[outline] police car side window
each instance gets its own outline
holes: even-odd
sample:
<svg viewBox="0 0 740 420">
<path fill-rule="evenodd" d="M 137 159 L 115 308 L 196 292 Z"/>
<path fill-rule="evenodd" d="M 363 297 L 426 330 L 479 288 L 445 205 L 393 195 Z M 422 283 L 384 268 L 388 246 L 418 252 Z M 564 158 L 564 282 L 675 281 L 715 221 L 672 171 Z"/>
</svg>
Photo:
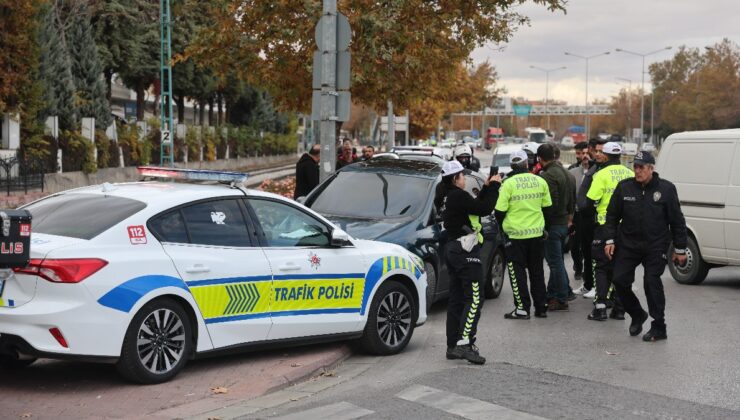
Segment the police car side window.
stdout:
<svg viewBox="0 0 740 420">
<path fill-rule="evenodd" d="M 184 243 L 188 243 L 189 242 L 183 218 L 179 210 L 177 210 L 158 216 L 150 221 L 148 225 L 149 228 L 159 240 L 163 242 Z"/>
<path fill-rule="evenodd" d="M 292 206 L 275 201 L 251 198 L 249 202 L 256 215 L 269 247 L 318 246 L 328 246 L 330 242 L 329 228 L 317 219 Z"/>
<path fill-rule="evenodd" d="M 197 203 L 181 209 L 184 220 L 187 226 L 187 230 L 190 236 L 190 244 L 236 247 L 247 247 L 252 246 L 249 236 L 247 226 L 238 200 L 233 199 L 217 200 Z"/>
</svg>

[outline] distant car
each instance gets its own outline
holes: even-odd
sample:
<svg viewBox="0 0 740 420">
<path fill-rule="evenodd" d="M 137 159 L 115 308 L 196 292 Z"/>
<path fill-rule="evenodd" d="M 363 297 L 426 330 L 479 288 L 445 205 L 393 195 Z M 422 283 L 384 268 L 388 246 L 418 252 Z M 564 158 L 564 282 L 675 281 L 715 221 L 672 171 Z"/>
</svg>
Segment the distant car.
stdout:
<svg viewBox="0 0 740 420">
<path fill-rule="evenodd" d="M 624 155 L 633 156 L 637 154 L 638 149 L 638 145 L 634 143 L 627 143 L 621 142 L 622 148 L 622 154 Z"/>
<path fill-rule="evenodd" d="M 566 136 L 562 138 L 561 143 L 561 147 L 564 149 L 570 149 L 574 147 L 575 145 L 574 140 L 571 136 Z"/>
<path fill-rule="evenodd" d="M 403 159 L 372 159 L 344 167 L 313 190 L 305 200 L 306 206 L 321 214 L 354 237 L 394 243 L 402 246 L 422 259 L 428 282 L 427 305 L 448 295 L 449 289 L 449 277 L 444 256 L 446 244 L 446 233 L 434 202 L 436 187 L 441 181 L 441 164 Z M 485 277 L 484 289 L 486 298 L 495 298 L 500 294 L 504 278 L 503 245 L 497 222 L 491 215 L 481 218 L 484 240 L 482 251 Z M 466 173 L 466 190 L 473 196 L 482 188 L 485 178 L 474 172 Z"/>
<path fill-rule="evenodd" d="M 509 158 L 512 152 L 516 150 L 522 150 L 522 146 L 519 144 L 499 144 L 493 152 L 493 156 L 491 164 L 491 167 L 498 167 L 498 173 L 508 174 L 511 171 Z"/>
<path fill-rule="evenodd" d="M 656 146 L 653 144 L 649 142 L 644 142 L 640 148 L 641 151 L 644 151 L 652 153 L 656 151 Z"/>
</svg>

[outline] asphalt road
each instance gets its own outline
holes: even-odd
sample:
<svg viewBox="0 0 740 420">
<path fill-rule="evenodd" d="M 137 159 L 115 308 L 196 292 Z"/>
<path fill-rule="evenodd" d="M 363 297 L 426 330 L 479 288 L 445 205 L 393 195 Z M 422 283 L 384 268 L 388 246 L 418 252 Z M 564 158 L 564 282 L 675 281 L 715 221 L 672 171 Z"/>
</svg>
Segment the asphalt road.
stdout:
<svg viewBox="0 0 740 420">
<path fill-rule="evenodd" d="M 550 313 L 548 319 L 506 320 L 502 316 L 514 306 L 508 279 L 500 298 L 485 302 L 479 327 L 478 347 L 489 362 L 482 367 L 445 359 L 445 301 L 433 306 L 428 323 L 418 329 L 405 352 L 396 356 L 380 358 L 355 355 L 329 375 L 287 390 L 285 403 L 248 414 L 243 418 L 322 418 L 329 419 L 378 418 L 427 418 L 594 419 L 695 418 L 740 419 L 740 268 L 712 269 L 705 282 L 695 287 L 677 284 L 667 271 L 663 276 L 667 299 L 668 341 L 647 344 L 627 333 L 629 321 L 593 322 L 585 318 L 592 308 L 591 301 L 579 297 L 568 312 Z M 642 287 L 642 272 L 639 268 L 635 288 L 642 303 L 646 306 Z M 484 167 L 490 162 L 490 153 L 479 153 Z M 571 264 L 568 260 L 572 288 L 581 285 L 572 279 Z"/>
</svg>

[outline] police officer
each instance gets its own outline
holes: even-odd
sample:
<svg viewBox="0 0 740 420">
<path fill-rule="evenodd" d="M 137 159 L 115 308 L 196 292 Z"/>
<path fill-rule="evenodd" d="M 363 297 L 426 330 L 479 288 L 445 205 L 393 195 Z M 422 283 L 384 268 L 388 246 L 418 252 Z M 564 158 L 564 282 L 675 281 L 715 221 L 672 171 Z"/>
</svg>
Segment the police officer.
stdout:
<svg viewBox="0 0 740 420">
<path fill-rule="evenodd" d="M 516 150 L 510 156 L 510 163 L 512 170 L 502 184 L 496 206 L 496 217 L 503 229 L 505 236 L 505 255 L 515 303 L 514 311 L 505 314 L 505 319 L 530 319 L 530 309 L 534 300 L 535 316 L 546 318 L 547 306 L 543 264 L 544 252 L 545 222 L 542 209 L 552 205 L 549 189 L 546 181 L 539 177 L 528 172 L 528 156 L 523 150 Z M 528 271 L 531 288 L 531 301 L 527 283 L 527 273 Z"/>
<path fill-rule="evenodd" d="M 580 186 L 577 192 L 576 204 L 580 218 L 581 238 L 581 247 L 585 265 L 590 265 L 587 272 L 590 273 L 590 282 L 586 283 L 588 279 L 584 279 L 584 284 L 590 284 L 592 287 L 587 291 L 583 293 L 583 297 L 589 299 L 594 299 L 596 295 L 596 291 L 594 277 L 594 266 L 591 251 L 594 236 L 595 224 L 595 210 L 593 203 L 589 203 L 586 196 L 593 180 L 593 176 L 599 168 L 596 157 L 602 152 L 605 141 L 597 138 L 593 138 L 588 141 L 588 147 L 587 152 L 589 156 L 588 169 L 584 175 Z"/>
<path fill-rule="evenodd" d="M 464 168 L 475 172 L 479 172 L 480 168 L 480 160 L 473 156 L 472 148 L 466 144 L 460 144 L 455 147 L 453 152 L 455 159 L 461 163 Z"/>
<path fill-rule="evenodd" d="M 607 319 L 606 303 L 608 299 L 614 299 L 614 305 L 610 317 L 614 319 L 624 319 L 624 311 L 618 299 L 613 295 L 612 278 L 614 265 L 610 259 L 605 255 L 603 251 L 606 232 L 603 226 L 606 221 L 607 208 L 615 188 L 620 181 L 634 176 L 634 172 L 628 168 L 620 164 L 620 160 L 622 149 L 620 144 L 615 142 L 607 142 L 596 155 L 600 168 L 593 176 L 592 182 L 586 195 L 587 203 L 591 206 L 595 206 L 597 227 L 594 232 L 594 238 L 591 251 L 595 267 L 594 272 L 596 287 L 596 294 L 594 310 L 588 316 L 588 320 L 603 321 Z"/>
<path fill-rule="evenodd" d="M 446 193 L 442 201 L 442 215 L 444 226 L 448 234 L 448 242 L 444 253 L 450 278 L 449 293 L 446 328 L 447 342 L 446 358 L 451 359 L 463 359 L 475 364 L 485 364 L 485 358 L 480 355 L 475 345 L 477 326 L 482 305 L 480 281 L 484 278 L 481 262 L 481 249 L 478 234 L 472 227 L 471 216 L 485 216 L 492 213 L 500 185 L 500 178 L 497 174 L 487 179 L 478 196 L 474 198 L 465 191 L 465 177 L 463 165 L 456 160 L 444 163 L 442 172 Z"/>
<path fill-rule="evenodd" d="M 649 332 L 642 337 L 647 342 L 667 339 L 667 334 L 664 316 L 665 298 L 661 277 L 666 265 L 666 252 L 672 240 L 674 246 L 672 258 L 677 264 L 686 264 L 687 231 L 676 189 L 672 183 L 659 177 L 654 170 L 655 160 L 649 152 L 639 152 L 634 159 L 634 178 L 628 178 L 618 184 L 608 208 L 604 227 L 606 243 L 604 251 L 607 257 L 615 260 L 614 283 L 625 309 L 633 319 L 628 331 L 632 337 L 642 332 L 642 324 L 648 317 L 631 288 L 636 266 L 642 264 L 644 268 L 644 286 L 649 313 L 653 320 Z"/>
</svg>

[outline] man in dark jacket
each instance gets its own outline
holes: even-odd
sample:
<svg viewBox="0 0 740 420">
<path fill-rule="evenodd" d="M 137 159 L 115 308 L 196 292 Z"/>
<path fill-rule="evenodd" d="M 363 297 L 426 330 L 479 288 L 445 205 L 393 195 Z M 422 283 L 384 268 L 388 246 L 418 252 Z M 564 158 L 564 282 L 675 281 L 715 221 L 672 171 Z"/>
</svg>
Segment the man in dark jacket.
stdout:
<svg viewBox="0 0 740 420">
<path fill-rule="evenodd" d="M 585 264 L 591 265 L 591 289 L 583 293 L 583 297 L 589 299 L 595 299 L 596 293 L 593 264 L 592 261 L 591 248 L 594 237 L 596 223 L 595 219 L 596 215 L 595 209 L 586 196 L 593 180 L 593 176 L 599 168 L 596 158 L 603 148 L 605 141 L 597 138 L 591 138 L 588 143 L 588 154 L 590 158 L 588 165 L 588 169 L 582 178 L 581 184 L 577 192 L 576 206 L 579 213 L 581 233 L 581 247 Z"/>
<path fill-rule="evenodd" d="M 606 232 L 605 253 L 610 259 L 614 258 L 614 283 L 625 310 L 632 317 L 629 334 L 636 337 L 642 330 L 642 324 L 648 317 L 631 288 L 634 278 L 635 268 L 641 263 L 644 268 L 644 288 L 650 315 L 653 319 L 650 331 L 643 336 L 644 341 L 665 340 L 667 336 L 664 314 L 665 298 L 661 277 L 666 267 L 666 251 L 671 241 L 674 247 L 672 258 L 679 266 L 686 263 L 687 231 L 676 188 L 671 182 L 660 178 L 654 171 L 655 160 L 649 152 L 639 152 L 634 159 L 635 176 L 621 181 L 616 188 L 607 210 L 605 228 Z"/>
<path fill-rule="evenodd" d="M 556 147 L 551 144 L 543 144 L 538 149 L 538 158 L 542 168 L 540 176 L 547 182 L 552 205 L 543 209 L 547 238 L 545 242 L 545 258 L 550 269 L 550 273 L 547 287 L 548 311 L 568 310 L 569 280 L 564 261 L 564 248 L 575 207 L 575 195 L 569 174 L 556 158 Z"/>
<path fill-rule="evenodd" d="M 294 194 L 294 199 L 297 199 L 298 197 L 305 196 L 319 184 L 319 171 L 320 149 L 320 144 L 314 144 L 311 148 L 308 153 L 304 153 L 297 163 L 296 166 L 296 184 Z"/>
</svg>

